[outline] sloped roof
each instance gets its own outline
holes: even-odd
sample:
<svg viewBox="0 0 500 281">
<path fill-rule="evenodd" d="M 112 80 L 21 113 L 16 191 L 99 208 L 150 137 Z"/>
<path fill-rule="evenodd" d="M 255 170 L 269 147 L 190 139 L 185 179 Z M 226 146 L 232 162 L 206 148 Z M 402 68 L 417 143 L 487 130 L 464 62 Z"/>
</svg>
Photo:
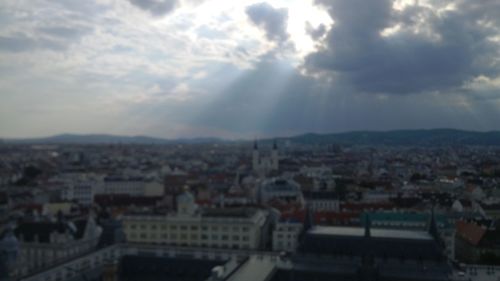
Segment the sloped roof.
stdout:
<svg viewBox="0 0 500 281">
<path fill-rule="evenodd" d="M 15 230 L 15 234 L 18 238 L 22 235 L 23 239 L 20 239 L 24 242 L 35 242 L 35 237 L 37 237 L 39 243 L 50 243 L 50 235 L 55 232 L 60 233 L 70 233 L 76 239 L 81 239 L 84 235 L 87 224 L 87 221 L 84 219 L 78 219 L 73 221 L 69 222 L 28 222 L 20 224 Z M 75 228 L 74 230 L 70 224 L 71 222 Z"/>
<path fill-rule="evenodd" d="M 457 221 L 456 226 L 456 232 L 459 237 L 465 240 L 469 243 L 475 246 L 477 246 L 487 231 L 487 229 L 480 226 L 476 224 L 460 220 L 461 221 Z"/>
</svg>

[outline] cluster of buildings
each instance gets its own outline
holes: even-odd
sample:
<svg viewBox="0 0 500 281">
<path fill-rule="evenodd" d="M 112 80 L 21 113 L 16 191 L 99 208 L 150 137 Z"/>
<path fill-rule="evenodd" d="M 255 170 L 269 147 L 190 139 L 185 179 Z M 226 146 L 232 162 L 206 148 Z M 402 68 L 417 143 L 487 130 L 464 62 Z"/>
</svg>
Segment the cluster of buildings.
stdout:
<svg viewBox="0 0 500 281">
<path fill-rule="evenodd" d="M 0 280 L 75 280 L 83 276 L 89 280 L 135 280 L 133 276 L 146 276 L 148 280 L 471 280 L 499 280 L 500 276 L 500 149 L 493 147 L 375 147 L 295 144 L 287 141 L 265 141 L 251 144 L 243 142 L 155 145 L 0 145 Z M 196 265 L 200 271 L 189 270 Z"/>
</svg>

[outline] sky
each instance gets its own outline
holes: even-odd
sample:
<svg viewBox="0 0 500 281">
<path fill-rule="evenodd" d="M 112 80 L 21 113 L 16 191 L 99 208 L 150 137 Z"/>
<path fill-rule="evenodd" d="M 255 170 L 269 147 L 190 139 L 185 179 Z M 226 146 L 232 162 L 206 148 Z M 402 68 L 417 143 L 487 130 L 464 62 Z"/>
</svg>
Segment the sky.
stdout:
<svg viewBox="0 0 500 281">
<path fill-rule="evenodd" d="M 273 0 L 269 1 L 237 0 L 1 0 L 0 5 L 0 137 L 35 137 L 66 133 L 102 133 L 120 135 L 145 135 L 168 138 L 195 137 L 249 138 L 292 135 L 310 132 L 322 133 L 347 131 L 434 128 L 452 128 L 483 131 L 500 129 L 500 0 Z"/>
</svg>

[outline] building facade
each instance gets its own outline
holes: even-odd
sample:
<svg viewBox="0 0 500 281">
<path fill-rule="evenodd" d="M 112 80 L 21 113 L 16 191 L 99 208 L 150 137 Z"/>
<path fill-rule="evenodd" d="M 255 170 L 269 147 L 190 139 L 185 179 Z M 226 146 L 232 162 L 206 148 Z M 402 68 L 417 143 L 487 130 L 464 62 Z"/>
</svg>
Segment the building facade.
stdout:
<svg viewBox="0 0 500 281">
<path fill-rule="evenodd" d="M 293 252 L 297 249 L 299 240 L 299 236 L 303 228 L 303 223 L 296 221 L 283 221 L 277 223 L 273 231 L 272 246 L 273 244 L 273 251 L 280 251 Z"/>
<path fill-rule="evenodd" d="M 194 198 L 188 191 L 177 197 L 177 213 L 173 214 L 154 215 L 150 214 L 129 214 L 124 217 L 123 221 L 125 234 L 128 242 L 161 244 L 196 247 L 243 249 L 261 249 L 266 242 L 265 236 L 267 235 L 268 216 L 266 211 L 252 208 L 216 209 L 199 209 L 194 202 Z"/>
<path fill-rule="evenodd" d="M 85 218 L 81 218 L 67 221 L 60 218 L 55 222 L 29 222 L 20 224 L 15 230 L 15 234 L 20 244 L 20 253 L 18 262 L 17 275 L 23 275 L 51 265 L 56 263 L 94 250 L 98 243 L 101 233 L 101 229 L 96 223 L 92 215 Z"/>
</svg>

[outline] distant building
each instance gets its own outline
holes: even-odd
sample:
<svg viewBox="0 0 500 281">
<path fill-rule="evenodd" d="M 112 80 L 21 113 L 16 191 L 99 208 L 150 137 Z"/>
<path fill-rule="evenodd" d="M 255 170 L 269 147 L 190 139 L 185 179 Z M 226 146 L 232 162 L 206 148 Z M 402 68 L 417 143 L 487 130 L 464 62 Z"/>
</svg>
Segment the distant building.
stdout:
<svg viewBox="0 0 500 281">
<path fill-rule="evenodd" d="M 258 188 L 256 196 L 258 203 L 265 204 L 273 200 L 277 200 L 282 201 L 289 203 L 294 202 L 303 203 L 304 201 L 300 186 L 294 181 L 289 179 L 277 178 L 273 178 L 263 182 Z"/>
<path fill-rule="evenodd" d="M 152 180 L 147 179 L 142 177 L 106 177 L 103 184 L 102 189 L 97 190 L 95 194 L 126 194 L 134 196 L 164 196 L 164 185 L 160 182 Z"/>
<path fill-rule="evenodd" d="M 0 281 L 14 280 L 15 274 L 15 270 L 18 266 L 19 244 L 17 239 L 14 234 L 12 227 L 8 226 L 0 235 Z"/>
<path fill-rule="evenodd" d="M 270 172 L 279 170 L 279 161 L 278 150 L 276 140 L 273 144 L 270 157 L 263 157 L 260 153 L 258 148 L 257 141 L 255 141 L 254 144 L 252 156 L 252 168 L 254 172 L 260 175 L 264 175 Z"/>
<path fill-rule="evenodd" d="M 76 201 L 83 205 L 91 205 L 93 202 L 94 196 L 97 190 L 99 190 L 102 186 L 102 177 L 93 174 L 79 173 L 69 173 L 60 175 L 51 179 L 51 183 L 57 183 L 61 184 L 61 199 L 69 201 Z"/>
</svg>

